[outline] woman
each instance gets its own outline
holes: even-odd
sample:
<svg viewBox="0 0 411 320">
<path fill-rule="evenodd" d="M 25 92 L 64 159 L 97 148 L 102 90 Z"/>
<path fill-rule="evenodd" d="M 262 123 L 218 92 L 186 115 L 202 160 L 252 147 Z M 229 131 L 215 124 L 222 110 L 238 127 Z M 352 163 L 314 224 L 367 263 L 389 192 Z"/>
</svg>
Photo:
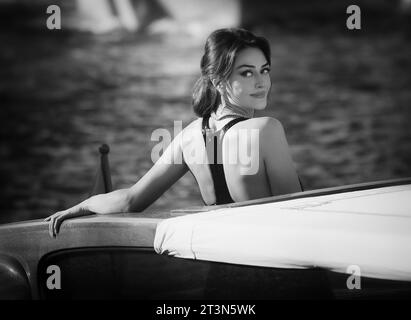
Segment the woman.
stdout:
<svg viewBox="0 0 411 320">
<path fill-rule="evenodd" d="M 213 32 L 207 39 L 204 54 L 201 60 L 201 77 L 195 84 L 192 103 L 195 113 L 200 117 L 191 123 L 176 137 L 149 171 L 132 187 L 94 196 L 69 209 L 58 212 L 45 219 L 49 224 L 50 235 L 55 237 L 63 220 L 92 213 L 101 214 L 142 211 L 150 205 L 189 170 L 195 177 L 206 205 L 229 203 L 301 191 L 299 180 L 290 155 L 283 128 L 279 121 L 270 117 L 253 117 L 255 110 L 263 110 L 267 104 L 267 97 L 271 87 L 270 72 L 271 61 L 269 44 L 267 40 L 242 29 L 221 29 Z M 193 161 L 193 153 L 197 154 L 196 159 L 202 159 L 206 161 Z M 180 158 L 184 161 L 174 161 Z"/>
</svg>

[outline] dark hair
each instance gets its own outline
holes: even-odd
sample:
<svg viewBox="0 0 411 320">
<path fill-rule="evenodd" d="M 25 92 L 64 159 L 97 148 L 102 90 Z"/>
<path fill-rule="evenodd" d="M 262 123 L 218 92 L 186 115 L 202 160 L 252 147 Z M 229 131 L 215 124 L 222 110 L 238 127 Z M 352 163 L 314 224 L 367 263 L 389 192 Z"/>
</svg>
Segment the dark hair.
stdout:
<svg viewBox="0 0 411 320">
<path fill-rule="evenodd" d="M 197 116 L 202 117 L 207 115 L 216 110 L 220 102 L 221 97 L 218 91 L 211 81 L 214 80 L 216 85 L 221 81 L 229 77 L 232 71 L 237 54 L 243 49 L 251 47 L 260 49 L 263 53 L 268 63 L 271 65 L 271 56 L 270 45 L 266 39 L 255 35 L 249 31 L 239 28 L 227 28 L 225 29 L 219 29 L 215 31 L 207 38 L 200 66 L 201 68 L 201 75 L 194 86 L 192 100 L 193 109 Z"/>
</svg>

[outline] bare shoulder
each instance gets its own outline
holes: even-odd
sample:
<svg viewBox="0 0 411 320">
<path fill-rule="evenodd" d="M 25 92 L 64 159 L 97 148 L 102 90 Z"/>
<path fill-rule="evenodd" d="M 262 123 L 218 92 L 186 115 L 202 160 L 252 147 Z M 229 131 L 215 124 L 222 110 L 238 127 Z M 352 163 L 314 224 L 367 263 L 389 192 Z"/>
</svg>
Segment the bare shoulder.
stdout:
<svg viewBox="0 0 411 320">
<path fill-rule="evenodd" d="M 282 143 L 285 139 L 285 134 L 284 129 L 282 123 L 278 119 L 271 117 L 262 117 L 250 119 L 242 122 L 243 124 L 243 128 L 250 129 L 254 131 L 257 130 L 258 134 L 260 147 L 264 148 L 268 145 L 271 145 L 277 142 L 281 142 Z"/>
<path fill-rule="evenodd" d="M 197 130 L 197 129 L 202 126 L 201 125 L 202 118 L 197 118 L 195 119 L 188 124 L 188 125 L 184 127 L 183 131 Z"/>
<path fill-rule="evenodd" d="M 284 135 L 284 129 L 282 124 L 278 119 L 271 117 L 260 117 L 262 118 L 258 118 L 254 119 L 257 120 L 255 126 L 259 129 L 261 134 L 260 135 L 263 140 L 267 140 L 271 139 L 275 137 L 280 137 Z"/>
<path fill-rule="evenodd" d="M 262 147 L 271 142 L 276 138 L 283 136 L 283 129 L 282 125 L 280 121 L 274 118 L 270 117 L 261 117 L 257 118 L 254 118 L 239 122 L 231 129 L 226 133 L 227 141 L 232 142 L 236 142 L 239 137 L 239 133 L 245 130 L 246 134 L 240 134 L 245 143 L 255 145 L 256 139 L 257 139 L 261 142 L 257 143 Z"/>
<path fill-rule="evenodd" d="M 242 129 L 255 129 L 260 130 L 258 131 L 265 134 L 263 135 L 270 135 L 274 133 L 275 132 L 282 131 L 283 127 L 281 123 L 278 119 L 271 117 L 265 116 L 267 117 L 261 117 L 249 119 L 245 121 L 243 121 L 237 124 L 237 128 Z"/>
<path fill-rule="evenodd" d="M 197 131 L 199 131 L 199 128 L 201 128 L 201 118 L 196 118 L 187 125 L 179 132 L 179 136 L 185 136 L 186 138 L 191 136 L 192 135 Z"/>
<path fill-rule="evenodd" d="M 254 120 L 256 120 L 256 125 L 258 125 L 260 129 L 271 130 L 278 129 L 282 129 L 282 125 L 280 121 L 278 119 L 271 117 L 266 116 L 266 117 L 255 118 Z"/>
<path fill-rule="evenodd" d="M 183 128 L 183 129 L 179 134 L 181 138 L 181 141 L 183 149 L 187 146 L 198 141 L 199 137 L 201 137 L 201 124 L 202 118 L 196 118 L 196 119 L 192 121 L 187 125 Z"/>
</svg>

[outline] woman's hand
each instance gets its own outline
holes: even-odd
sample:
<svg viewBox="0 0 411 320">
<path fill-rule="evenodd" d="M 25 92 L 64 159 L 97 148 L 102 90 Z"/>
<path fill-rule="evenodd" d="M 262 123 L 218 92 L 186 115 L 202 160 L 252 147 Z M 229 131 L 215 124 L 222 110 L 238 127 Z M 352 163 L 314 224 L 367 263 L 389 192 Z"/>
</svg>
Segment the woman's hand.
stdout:
<svg viewBox="0 0 411 320">
<path fill-rule="evenodd" d="M 61 224 L 64 220 L 76 217 L 88 215 L 92 214 L 86 207 L 83 203 L 81 203 L 69 209 L 68 209 L 54 213 L 54 214 L 43 220 L 47 222 L 49 221 L 49 233 L 52 238 L 55 238 L 60 229 Z"/>
</svg>

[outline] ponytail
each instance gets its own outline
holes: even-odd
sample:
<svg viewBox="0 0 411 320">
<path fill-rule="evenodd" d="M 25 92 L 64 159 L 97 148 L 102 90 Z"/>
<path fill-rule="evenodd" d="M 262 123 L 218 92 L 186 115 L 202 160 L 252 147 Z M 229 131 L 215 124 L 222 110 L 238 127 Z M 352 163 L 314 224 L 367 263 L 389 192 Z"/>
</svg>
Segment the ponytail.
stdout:
<svg viewBox="0 0 411 320">
<path fill-rule="evenodd" d="M 220 99 L 220 95 L 218 91 L 207 77 L 201 76 L 196 82 L 194 86 L 192 98 L 192 103 L 193 109 L 196 115 L 202 117 L 209 115 L 213 111 L 217 109 Z"/>
</svg>

